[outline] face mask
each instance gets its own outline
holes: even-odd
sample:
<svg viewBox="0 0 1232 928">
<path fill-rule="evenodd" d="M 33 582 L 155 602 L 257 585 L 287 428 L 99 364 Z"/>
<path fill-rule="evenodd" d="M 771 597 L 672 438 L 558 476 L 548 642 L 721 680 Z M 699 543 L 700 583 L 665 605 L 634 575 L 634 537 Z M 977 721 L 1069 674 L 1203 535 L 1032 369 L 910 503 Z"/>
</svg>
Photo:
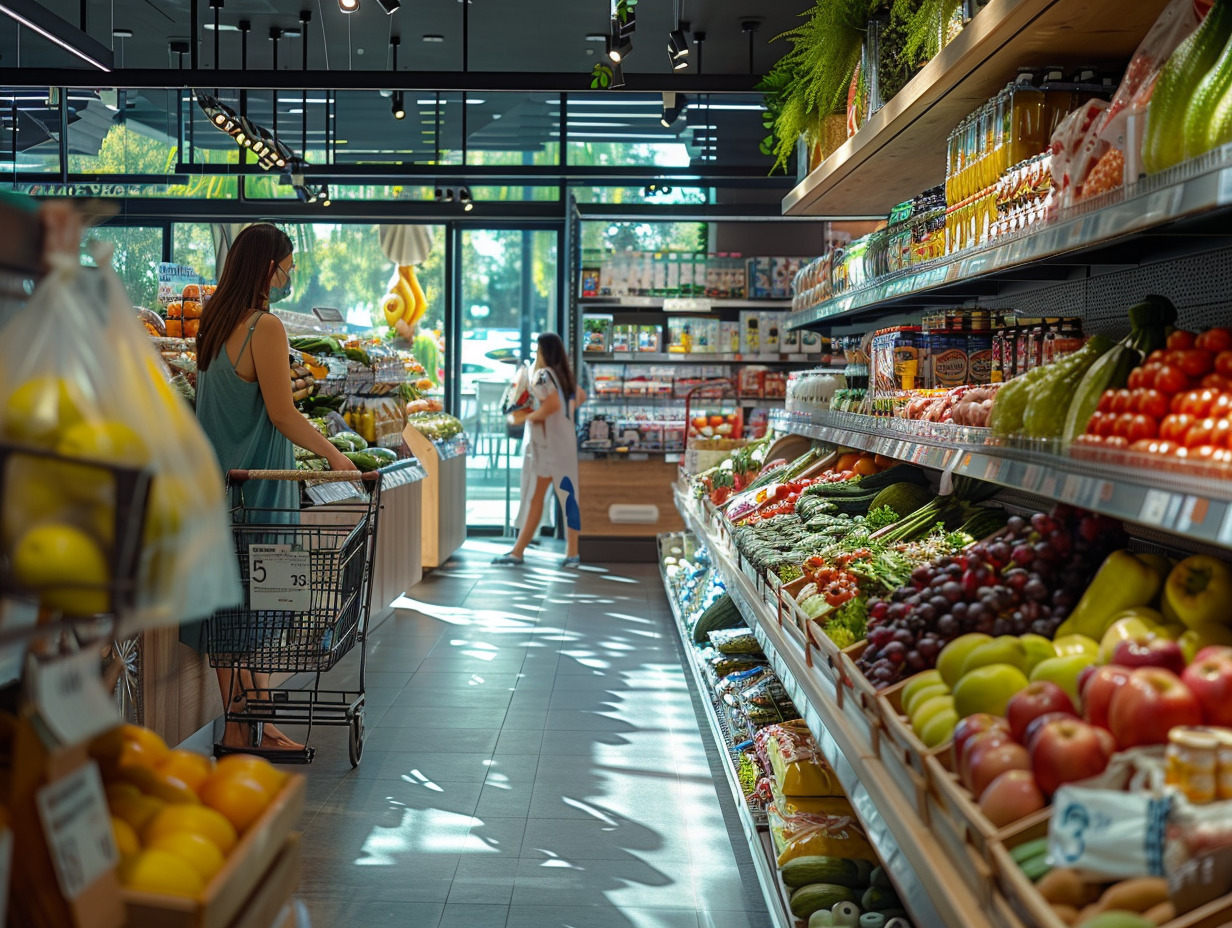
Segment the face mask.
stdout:
<svg viewBox="0 0 1232 928">
<path fill-rule="evenodd" d="M 271 285 L 267 301 L 271 304 L 281 302 L 290 296 L 292 291 L 292 281 L 290 272 L 286 272 L 286 276 L 284 284 L 277 286 Z"/>
</svg>

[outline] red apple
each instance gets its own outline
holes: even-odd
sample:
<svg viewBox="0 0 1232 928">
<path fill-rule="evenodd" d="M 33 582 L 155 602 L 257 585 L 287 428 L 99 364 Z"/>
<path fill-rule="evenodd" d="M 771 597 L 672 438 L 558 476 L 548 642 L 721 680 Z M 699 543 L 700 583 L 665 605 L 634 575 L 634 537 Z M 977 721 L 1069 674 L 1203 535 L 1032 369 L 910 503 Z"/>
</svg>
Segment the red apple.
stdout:
<svg viewBox="0 0 1232 928">
<path fill-rule="evenodd" d="M 1232 656 L 1232 647 L 1220 645 L 1208 645 L 1196 652 L 1193 661 L 1194 663 L 1214 657 Z"/>
<path fill-rule="evenodd" d="M 1129 680 L 1114 693 L 1108 711 L 1109 727 L 1121 749 L 1142 745 L 1165 743 L 1172 727 L 1198 725 L 1202 723 L 1202 709 L 1196 697 L 1177 675 L 1161 668 L 1144 667 L 1131 671 Z"/>
<path fill-rule="evenodd" d="M 1110 703 L 1115 692 L 1126 684 L 1132 671 L 1127 668 L 1111 665 L 1096 667 L 1081 690 L 1084 715 L 1087 721 L 1103 728 L 1109 728 L 1108 716 Z"/>
<path fill-rule="evenodd" d="M 1039 716 L 1052 712 L 1064 712 L 1076 716 L 1076 711 L 1070 698 L 1064 689 L 1054 682 L 1046 680 L 1040 680 L 1031 683 L 1024 689 L 1012 696 L 1007 704 L 1006 715 L 1012 737 L 1021 744 L 1025 744 L 1025 735 L 1028 725 Z"/>
<path fill-rule="evenodd" d="M 1007 726 L 994 728 L 973 736 L 966 744 L 958 773 L 961 781 L 970 791 L 975 792 L 973 785 L 973 762 L 986 750 L 1008 743 L 1014 743 Z"/>
<path fill-rule="evenodd" d="M 1014 769 L 1002 773 L 985 789 L 978 802 L 980 809 L 996 827 L 1002 828 L 1045 807 L 1047 800 L 1037 783 L 1032 771 Z"/>
<path fill-rule="evenodd" d="M 987 713 L 976 713 L 959 720 L 952 734 L 952 770 L 960 774 L 968 744 L 974 737 L 990 730 L 1009 731 L 1008 722 L 1003 718 Z"/>
<path fill-rule="evenodd" d="M 1032 767 L 1038 787 L 1050 796 L 1063 784 L 1085 779 L 1103 772 L 1114 750 L 1111 737 L 1093 725 L 1076 718 L 1062 718 L 1048 722 L 1038 733 L 1030 753 Z"/>
<path fill-rule="evenodd" d="M 1032 750 L 1035 741 L 1043 727 L 1051 722 L 1076 717 L 1073 713 L 1063 711 L 1047 713 L 1034 719 L 1026 728 L 1023 743 L 1028 750 Z"/>
<path fill-rule="evenodd" d="M 1196 661 L 1182 672 L 1181 680 L 1195 696 L 1201 708 L 1205 722 L 1210 725 L 1232 727 L 1232 649 L 1224 648 L 1222 655 L 1213 648 L 1205 648 L 1196 657 Z M 1203 658 L 1201 653 L 1215 652 Z"/>
<path fill-rule="evenodd" d="M 1024 747 L 1010 740 L 996 744 L 990 744 L 989 739 L 984 739 L 969 752 L 971 775 L 970 790 L 977 798 L 981 797 L 990 784 L 1001 774 L 1010 770 L 1031 770 L 1030 755 Z"/>
<path fill-rule="evenodd" d="M 1118 666 L 1133 668 L 1150 666 L 1161 667 L 1179 675 L 1185 668 L 1185 659 L 1180 646 L 1177 642 L 1166 638 L 1158 637 L 1144 640 L 1129 639 L 1119 642 L 1114 649 L 1111 663 Z"/>
<path fill-rule="evenodd" d="M 1076 683 L 1079 695 L 1083 694 L 1087 682 L 1090 678 L 1101 665 L 1097 664 L 1090 664 L 1081 670 L 1077 678 Z"/>
</svg>

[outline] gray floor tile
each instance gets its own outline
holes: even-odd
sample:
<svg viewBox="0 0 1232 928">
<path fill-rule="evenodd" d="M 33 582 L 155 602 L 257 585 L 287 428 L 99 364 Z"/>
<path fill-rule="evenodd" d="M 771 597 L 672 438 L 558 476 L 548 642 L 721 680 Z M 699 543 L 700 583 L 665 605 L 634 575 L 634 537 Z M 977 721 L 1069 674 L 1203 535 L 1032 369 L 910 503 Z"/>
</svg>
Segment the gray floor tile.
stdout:
<svg viewBox="0 0 1232 928">
<path fill-rule="evenodd" d="M 501 730 L 495 750 L 496 753 L 515 753 L 539 755 L 545 734 L 542 729 L 514 729 L 505 727 Z"/>
<path fill-rule="evenodd" d="M 688 875 L 669 875 L 629 854 L 624 859 L 573 861 L 563 858 L 521 859 L 511 901 L 516 906 L 584 905 L 597 908 L 610 907 L 639 907 L 695 910 L 695 898 Z"/>
<path fill-rule="evenodd" d="M 651 859 L 657 864 L 661 861 L 677 861 L 676 867 L 687 873 L 690 857 L 689 841 L 683 827 L 657 828 L 625 819 L 615 819 L 615 825 L 595 819 L 560 819 L 528 819 L 523 839 L 522 856 L 526 858 L 557 856 L 571 861 L 586 860 L 623 859 L 632 854 L 644 860 Z"/>
<path fill-rule="evenodd" d="M 581 907 L 574 905 L 545 906 L 540 905 L 511 905 L 505 928 L 590 928 L 697 928 L 697 918 L 693 912 L 676 909 L 625 908 L 620 910 L 613 908 Z"/>
<path fill-rule="evenodd" d="M 395 728 L 377 728 L 369 731 L 365 744 L 365 763 L 370 753 L 388 752 L 460 753 L 464 754 L 496 751 L 499 731 L 475 729 L 419 728 L 399 727 Z"/>
<path fill-rule="evenodd" d="M 518 858 L 520 854 L 527 823 L 525 816 L 514 816 L 504 817 L 496 815 L 487 815 L 477 811 L 469 834 L 483 845 L 498 853 L 503 857 Z M 474 841 L 471 846 L 477 846 Z"/>
<path fill-rule="evenodd" d="M 462 859 L 454 876 L 448 899 L 452 903 L 486 903 L 508 905 L 516 885 L 519 862 L 519 858 L 494 854 L 468 855 Z"/>
<path fill-rule="evenodd" d="M 509 910 L 508 905 L 478 904 L 466 904 L 446 903 L 438 928 L 505 928 Z"/>
<path fill-rule="evenodd" d="M 314 858 L 305 858 L 298 895 L 308 900 L 310 905 L 317 899 L 354 905 L 356 901 L 410 903 L 416 902 L 445 903 L 460 859 L 456 856 L 433 854 L 390 854 L 386 864 L 358 866 L 346 861 L 317 862 Z M 353 920 L 339 922 L 339 928 L 349 928 L 363 923 Z M 406 878 L 411 871 L 414 878 Z"/>
<path fill-rule="evenodd" d="M 412 700 L 391 707 L 381 718 L 380 728 L 416 728 L 443 725 L 453 728 L 468 729 L 489 729 L 500 726 L 507 712 L 498 700 L 490 706 L 440 706 L 422 705 Z"/>
<path fill-rule="evenodd" d="M 485 752 L 471 753 L 431 753 L 420 751 L 378 752 L 369 755 L 366 751 L 361 763 L 349 776 L 358 779 L 391 779 L 398 780 L 407 777 L 418 779 L 420 774 L 436 781 L 483 783 L 491 772 L 491 755 Z"/>
<path fill-rule="evenodd" d="M 474 813 L 477 817 L 494 816 L 504 817 L 517 816 L 524 818 L 530 813 L 535 782 L 524 782 L 520 781 L 508 784 L 484 786 Z"/>
</svg>

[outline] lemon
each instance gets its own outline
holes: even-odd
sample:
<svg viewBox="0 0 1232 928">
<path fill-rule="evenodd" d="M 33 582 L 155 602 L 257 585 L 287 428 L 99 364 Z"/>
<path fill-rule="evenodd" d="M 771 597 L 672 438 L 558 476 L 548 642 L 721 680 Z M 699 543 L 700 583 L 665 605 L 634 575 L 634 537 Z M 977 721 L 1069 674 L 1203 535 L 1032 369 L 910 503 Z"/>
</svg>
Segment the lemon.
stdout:
<svg viewBox="0 0 1232 928">
<path fill-rule="evenodd" d="M 111 819 L 113 834 L 116 846 L 121 858 L 132 856 L 140 852 L 141 845 L 136 832 L 129 823 L 113 815 Z"/>
<path fill-rule="evenodd" d="M 163 807 L 153 818 L 146 823 L 142 834 L 145 840 L 152 843 L 160 837 L 167 834 L 187 832 L 201 835 L 215 844 L 224 855 L 229 854 L 239 840 L 234 826 L 220 813 L 206 806 L 181 804 Z"/>
<path fill-rule="evenodd" d="M 50 377 L 36 377 L 24 383 L 12 392 L 5 403 L 2 430 L 4 436 L 16 441 L 40 445 L 51 446 L 62 432 L 83 418 L 77 391 L 65 379 Z"/>
<path fill-rule="evenodd" d="M 66 498 L 53 474 L 49 474 L 45 468 L 46 461 L 18 455 L 11 458 L 5 478 L 5 490 L 2 508 L 2 530 L 4 551 L 10 551 L 13 545 L 27 529 L 46 521 L 57 519 L 64 521 L 74 509 Z"/>
<path fill-rule="evenodd" d="M 122 820 L 131 826 L 137 833 L 141 833 L 150 822 L 154 820 L 168 807 L 166 803 L 152 797 L 140 795 L 135 796 L 125 795 L 109 798 L 109 805 L 113 816 Z"/>
<path fill-rule="evenodd" d="M 147 542 L 178 534 L 194 509 L 193 486 L 178 476 L 161 473 L 152 479 L 146 511 L 144 535 Z"/>
<path fill-rule="evenodd" d="M 18 585 L 39 592 L 42 605 L 72 615 L 92 615 L 109 611 L 111 595 L 105 587 L 109 580 L 109 570 L 106 558 L 97 542 L 82 530 L 64 523 L 48 522 L 29 529 L 14 546 L 12 557 L 12 573 Z"/>
<path fill-rule="evenodd" d="M 199 897 L 205 889 L 205 881 L 197 870 L 184 859 L 166 850 L 152 848 L 144 850 L 122 862 L 117 871 L 122 884 L 128 888 L 144 892 L 189 897 Z"/>
<path fill-rule="evenodd" d="M 63 430 L 56 445 L 56 451 L 63 456 L 127 466 L 140 467 L 149 461 L 149 452 L 145 442 L 132 428 L 121 422 L 110 420 L 79 421 Z"/>
<path fill-rule="evenodd" d="M 200 834 L 180 831 L 162 834 L 151 840 L 148 847 L 170 852 L 191 865 L 199 874 L 204 881 L 208 882 L 224 865 L 224 857 L 220 849 L 206 837 Z"/>
</svg>

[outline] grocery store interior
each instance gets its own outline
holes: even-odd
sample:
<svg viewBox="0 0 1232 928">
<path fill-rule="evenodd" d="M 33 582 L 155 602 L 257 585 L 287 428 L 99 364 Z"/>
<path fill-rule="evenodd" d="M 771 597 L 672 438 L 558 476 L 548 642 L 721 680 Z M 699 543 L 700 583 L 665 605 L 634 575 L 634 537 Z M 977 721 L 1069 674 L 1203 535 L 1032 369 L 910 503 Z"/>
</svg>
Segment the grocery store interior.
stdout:
<svg viewBox="0 0 1232 928">
<path fill-rule="evenodd" d="M 0 928 L 1232 928 L 1232 0 L 795 0 L 750 6 L 729 0 L 548 0 L 508 9 L 484 0 L 170 0 L 0 0 Z"/>
</svg>

